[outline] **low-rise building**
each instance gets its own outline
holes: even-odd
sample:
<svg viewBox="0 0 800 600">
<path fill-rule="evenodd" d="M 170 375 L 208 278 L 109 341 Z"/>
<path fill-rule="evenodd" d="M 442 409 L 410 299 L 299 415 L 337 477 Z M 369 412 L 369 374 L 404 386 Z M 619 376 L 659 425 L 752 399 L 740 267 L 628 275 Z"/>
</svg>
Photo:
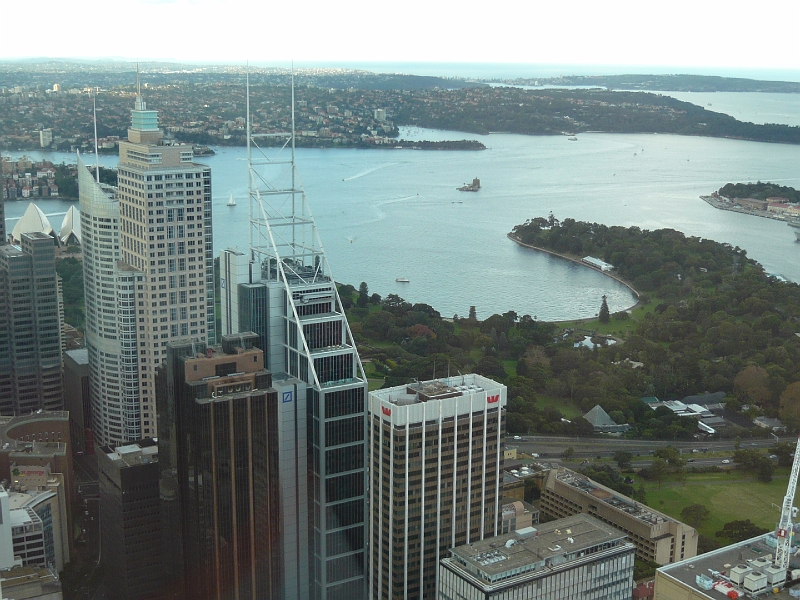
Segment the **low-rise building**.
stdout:
<svg viewBox="0 0 800 600">
<path fill-rule="evenodd" d="M 774 587 L 783 585 L 787 572 L 772 565 L 777 540 L 772 533 L 759 536 L 656 569 L 654 600 L 707 600 L 725 598 L 750 598 L 762 595 L 781 600 L 792 597 L 788 588 L 774 594 Z"/>
<path fill-rule="evenodd" d="M 639 557 L 662 565 L 693 557 L 697 554 L 698 533 L 695 529 L 664 514 L 595 482 L 581 474 L 562 467 L 548 471 L 541 494 L 541 512 L 557 519 L 585 512 L 625 532 L 636 546 L 636 553 Z"/>
<path fill-rule="evenodd" d="M 522 500 L 511 498 L 501 498 L 501 524 L 500 533 L 504 534 L 535 525 L 539 524 L 539 510 L 531 504 Z"/>
<path fill-rule="evenodd" d="M 595 432 L 604 433 L 621 433 L 630 429 L 630 425 L 626 423 L 621 424 L 617 424 L 600 405 L 596 405 L 583 416 L 593 427 Z"/>
<path fill-rule="evenodd" d="M 449 558 L 441 559 L 439 569 L 439 600 L 486 600 L 520 598 L 533 598 L 544 600 L 560 600 L 568 598 L 590 598 L 598 600 L 630 600 L 632 591 L 635 547 L 622 532 L 590 516 L 581 514 L 547 523 L 537 528 L 530 527 L 507 534 L 485 539 L 451 549 Z"/>
<path fill-rule="evenodd" d="M 0 583 L 2 587 L 2 599 L 7 600 L 63 600 L 62 587 L 56 570 L 52 568 L 28 567 L 19 566 L 0 572 Z"/>
</svg>

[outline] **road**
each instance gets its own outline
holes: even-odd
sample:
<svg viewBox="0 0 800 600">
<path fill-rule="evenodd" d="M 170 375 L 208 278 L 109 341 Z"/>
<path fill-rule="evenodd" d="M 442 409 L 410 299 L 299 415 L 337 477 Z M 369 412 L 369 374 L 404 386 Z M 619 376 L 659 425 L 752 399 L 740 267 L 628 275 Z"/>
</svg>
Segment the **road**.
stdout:
<svg viewBox="0 0 800 600">
<path fill-rule="evenodd" d="M 709 452 L 733 452 L 735 448 L 735 440 L 710 441 L 706 440 L 682 441 L 657 441 L 605 438 L 582 438 L 558 436 L 521 436 L 520 441 L 511 436 L 506 436 L 506 447 L 515 447 L 527 454 L 537 453 L 542 457 L 559 457 L 569 447 L 573 448 L 575 457 L 607 457 L 620 450 L 630 452 L 635 456 L 651 454 L 654 450 L 669 445 L 679 448 L 682 454 L 693 454 L 692 449 L 701 452 L 704 448 Z M 775 444 L 775 438 L 742 442 L 740 448 L 772 448 Z M 782 442 L 796 443 L 797 438 L 793 436 L 786 436 L 778 439 Z"/>
</svg>

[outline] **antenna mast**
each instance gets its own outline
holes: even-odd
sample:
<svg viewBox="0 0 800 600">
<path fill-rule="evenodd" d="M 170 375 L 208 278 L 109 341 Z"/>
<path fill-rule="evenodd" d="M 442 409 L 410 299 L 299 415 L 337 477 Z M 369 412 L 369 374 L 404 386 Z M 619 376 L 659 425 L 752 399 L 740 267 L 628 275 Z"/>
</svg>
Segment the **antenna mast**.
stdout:
<svg viewBox="0 0 800 600">
<path fill-rule="evenodd" d="M 93 95 L 93 110 L 94 132 L 95 155 L 96 161 L 96 182 L 100 184 L 99 171 L 99 162 L 98 139 L 97 129 L 96 106 L 96 102 L 97 88 L 95 88 Z"/>
</svg>

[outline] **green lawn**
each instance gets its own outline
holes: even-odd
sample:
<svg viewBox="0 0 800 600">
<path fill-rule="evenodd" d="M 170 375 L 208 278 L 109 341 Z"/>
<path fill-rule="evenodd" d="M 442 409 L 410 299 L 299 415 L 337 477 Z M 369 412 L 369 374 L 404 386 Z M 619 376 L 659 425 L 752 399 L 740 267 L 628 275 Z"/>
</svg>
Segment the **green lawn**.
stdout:
<svg viewBox="0 0 800 600">
<path fill-rule="evenodd" d="M 712 513 L 711 518 L 698 528 L 701 534 L 711 537 L 728 521 L 749 519 L 757 525 L 769 529 L 774 528 L 781 512 L 771 504 L 781 506 L 788 482 L 787 468 L 777 469 L 772 482 L 768 484 L 759 482 L 753 476 L 734 469 L 722 473 L 688 474 L 685 486 L 672 481 L 664 483 L 660 491 L 657 484 L 645 484 L 648 505 L 680 520 L 681 509 L 695 503 L 705 505 Z"/>
<path fill-rule="evenodd" d="M 551 397 L 538 394 L 537 395 L 536 405 L 540 410 L 548 406 L 552 406 L 559 410 L 565 418 L 572 419 L 583 415 L 579 408 L 564 399 Z"/>
</svg>

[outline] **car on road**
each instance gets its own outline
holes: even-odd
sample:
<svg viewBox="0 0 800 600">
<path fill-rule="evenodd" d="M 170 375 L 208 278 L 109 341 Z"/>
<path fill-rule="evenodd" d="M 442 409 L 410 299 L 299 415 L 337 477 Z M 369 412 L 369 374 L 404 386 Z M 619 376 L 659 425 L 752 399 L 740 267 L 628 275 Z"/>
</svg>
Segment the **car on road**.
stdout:
<svg viewBox="0 0 800 600">
<path fill-rule="evenodd" d="M 724 464 L 729 464 L 732 462 L 728 459 L 725 459 L 721 461 L 723 465 Z"/>
<path fill-rule="evenodd" d="M 520 436 L 515 436 L 512 438 L 516 441 L 521 441 L 522 439 L 522 437 Z"/>
<path fill-rule="evenodd" d="M 778 456 L 773 454 L 768 457 L 771 459 L 778 459 Z"/>
</svg>

